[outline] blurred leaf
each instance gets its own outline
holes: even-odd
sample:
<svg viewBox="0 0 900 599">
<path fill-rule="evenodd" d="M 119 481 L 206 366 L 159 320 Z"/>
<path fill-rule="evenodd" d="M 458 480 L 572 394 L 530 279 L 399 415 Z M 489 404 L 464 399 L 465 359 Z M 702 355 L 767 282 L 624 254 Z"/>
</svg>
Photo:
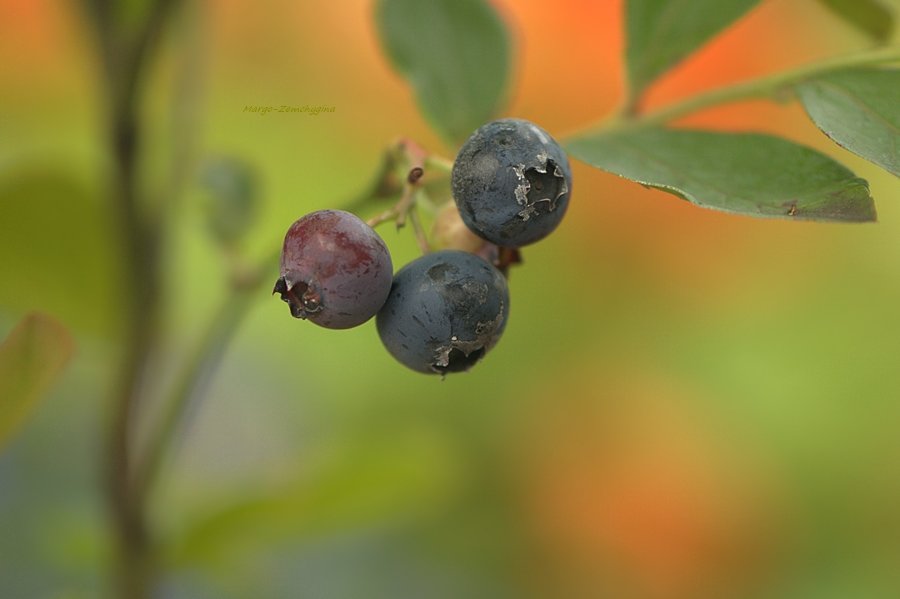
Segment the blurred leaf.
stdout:
<svg viewBox="0 0 900 599">
<path fill-rule="evenodd" d="M 152 4 L 152 0 L 119 0 L 115 2 L 108 2 L 100 0 L 79 0 L 78 4 L 85 12 L 91 18 L 99 25 L 107 24 L 113 27 L 118 31 L 105 31 L 104 34 L 110 36 L 125 34 L 133 35 L 145 18 Z"/>
<path fill-rule="evenodd" d="M 35 407 L 44 394 L 56 380 L 74 352 L 74 341 L 66 329 L 54 319 L 42 313 L 31 313 L 23 318 L 0 345 L 0 449 L 6 443 Z"/>
<path fill-rule="evenodd" d="M 421 111 L 443 137 L 454 143 L 461 143 L 477 128 L 497 115 L 502 106 L 511 66 L 510 40 L 502 19 L 485 0 L 381 0 L 376 7 L 376 22 L 383 47 L 396 70 L 406 78 L 414 89 Z"/>
<path fill-rule="evenodd" d="M 627 70 L 632 93 L 636 98 L 655 79 L 695 51 L 757 4 L 759 0 L 626 0 L 626 21 L 627 39 L 626 54 Z"/>
<path fill-rule="evenodd" d="M 381 440 L 345 451 L 338 460 L 303 482 L 240 501 L 214 511 L 185 531 L 175 543 L 172 559 L 176 564 L 193 564 L 214 561 L 234 552 L 238 539 L 241 551 L 249 551 L 254 543 L 270 548 L 277 541 L 294 540 L 384 522 L 394 518 L 406 517 L 423 509 L 430 509 L 451 498 L 458 470 L 446 448 L 428 439 L 395 439 L 389 447 Z"/>
<path fill-rule="evenodd" d="M 882 167 L 895 175 L 900 176 L 900 70 L 860 69 L 834 73 L 799 85 L 797 91 L 809 116 L 828 137 L 846 149 Z"/>
<path fill-rule="evenodd" d="M 886 7 L 876 0 L 818 0 L 824 5 L 844 20 L 858 29 L 879 43 L 885 43 L 890 39 L 894 25 L 894 18 L 892 12 Z"/>
<path fill-rule="evenodd" d="M 856 221 L 873 221 L 876 217 L 873 200 L 869 195 L 867 182 L 854 176 L 848 169 L 816 151 L 779 138 L 758 134 L 730 134 L 702 131 L 655 129 L 644 129 L 580 138 L 567 145 L 574 156 L 596 167 L 632 180 L 679 196 L 702 207 L 752 216 L 779 217 L 813 220 Z"/>
<path fill-rule="evenodd" d="M 0 173 L 0 267 L 4 284 L 0 286 L 0 307 L 16 314 L 35 309 L 52 313 L 72 327 L 107 335 L 114 333 L 119 323 L 121 294 L 116 287 L 121 261 L 117 246 L 111 208 L 102 194 L 73 172 L 54 163 L 14 163 Z"/>
<path fill-rule="evenodd" d="M 208 224 L 213 237 L 219 242 L 225 245 L 234 245 L 250 230 L 256 219 L 259 201 L 258 184 L 254 171 L 244 160 L 231 157 L 219 157 L 208 160 L 202 170 L 201 181 L 209 196 L 207 211 Z"/>
</svg>

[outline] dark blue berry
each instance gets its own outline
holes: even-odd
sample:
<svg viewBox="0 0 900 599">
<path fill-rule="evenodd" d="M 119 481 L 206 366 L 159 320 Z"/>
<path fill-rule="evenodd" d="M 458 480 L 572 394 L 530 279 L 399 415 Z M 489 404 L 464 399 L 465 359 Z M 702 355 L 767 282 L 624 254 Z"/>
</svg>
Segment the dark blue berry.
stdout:
<svg viewBox="0 0 900 599">
<path fill-rule="evenodd" d="M 462 251 L 445 250 L 423 256 L 408 264 L 396 274 L 389 297 L 376 318 L 377 329 L 384 345 L 397 360 L 412 369 L 424 373 L 442 374 L 467 370 L 482 358 L 498 341 L 505 327 L 509 309 L 509 296 L 506 280 L 498 270 L 479 257 Z"/>
<path fill-rule="evenodd" d="M 541 240 L 558 226 L 567 208 L 571 190 L 571 170 L 566 154 L 556 141 L 545 131 L 533 123 L 519 119 L 503 119 L 488 123 L 474 132 L 458 153 L 452 171 L 452 191 L 462 219 L 471 230 L 484 239 L 503 247 L 519 247 Z"/>
<path fill-rule="evenodd" d="M 363 323 L 376 314 L 387 298 L 392 283 L 392 262 L 387 247 L 374 230 L 353 214 L 338 210 L 321 210 L 307 215 L 293 223 L 286 234 L 281 259 L 281 271 L 273 292 L 280 293 L 283 301 L 287 302 L 294 317 L 309 320 L 325 328 L 340 329 L 353 327 Z"/>
</svg>

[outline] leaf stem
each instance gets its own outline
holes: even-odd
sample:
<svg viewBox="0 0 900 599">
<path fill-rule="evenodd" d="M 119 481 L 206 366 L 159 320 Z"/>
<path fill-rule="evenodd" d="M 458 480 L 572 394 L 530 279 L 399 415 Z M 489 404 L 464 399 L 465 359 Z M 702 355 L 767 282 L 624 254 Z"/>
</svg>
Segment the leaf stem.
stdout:
<svg viewBox="0 0 900 599">
<path fill-rule="evenodd" d="M 619 111 L 594 126 L 587 128 L 587 132 L 594 134 L 635 127 L 645 127 L 662 125 L 715 106 L 753 99 L 778 98 L 795 85 L 806 80 L 840 69 L 900 62 L 900 46 L 890 46 L 826 59 L 756 79 L 708 91 L 669 105 L 652 112 L 631 116 L 625 111 Z"/>
</svg>

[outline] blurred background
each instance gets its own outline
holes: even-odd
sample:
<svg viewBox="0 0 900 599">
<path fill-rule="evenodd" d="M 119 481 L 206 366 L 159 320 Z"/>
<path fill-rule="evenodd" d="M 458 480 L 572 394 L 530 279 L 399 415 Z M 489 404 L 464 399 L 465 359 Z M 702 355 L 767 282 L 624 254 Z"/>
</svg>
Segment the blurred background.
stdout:
<svg viewBox="0 0 900 599">
<path fill-rule="evenodd" d="M 201 401 L 194 403 L 148 510 L 163 548 L 162 598 L 574 598 L 665 599 L 712 598 L 887 598 L 900 596 L 900 186 L 890 175 L 829 143 L 795 105 L 752 102 L 711 110 L 683 122 L 708 128 L 775 132 L 830 154 L 870 182 L 881 222 L 858 226 L 759 220 L 713 213 L 574 162 L 574 195 L 558 233 L 524 252 L 525 264 L 510 273 L 511 316 L 502 342 L 471 372 L 441 379 L 408 372 L 381 347 L 373 322 L 348 331 L 328 331 L 292 318 L 264 283 Z M 78 352 L 60 381 L 0 458 L 0 598 L 82 599 L 106 594 L 114 548 L 102 486 L 102 457 L 125 309 L 120 241 L 110 207 L 102 72 L 93 30 L 79 3 L 61 0 L 0 0 L 0 338 L 30 309 L 50 313 L 74 334 Z M 207 231 L 199 164 L 213 156 L 235 157 L 251 168 L 259 193 L 258 221 L 240 246 L 242 259 L 253 263 L 278 248 L 289 223 L 311 210 L 346 206 L 370 184 L 386 144 L 403 135 L 450 159 L 454 154 L 421 117 L 409 87 L 390 67 L 379 47 L 369 1 L 201 0 L 181 11 L 151 69 L 141 115 L 148 127 L 141 177 L 145 188 L 164 197 L 175 149 L 184 153 L 185 176 L 163 248 L 164 312 L 145 415 L 151 417 L 227 290 L 225 261 Z M 508 115 L 534 120 L 559 139 L 614 110 L 623 92 L 621 1 L 562 0 L 555 2 L 496 0 L 516 44 Z M 710 88 L 866 46 L 867 40 L 811 0 L 768 1 L 652 88 L 651 107 Z M 412 233 L 380 228 L 398 267 L 418 255 Z M 329 112 L 257 114 L 243 111 L 247 105 L 325 105 Z"/>
</svg>

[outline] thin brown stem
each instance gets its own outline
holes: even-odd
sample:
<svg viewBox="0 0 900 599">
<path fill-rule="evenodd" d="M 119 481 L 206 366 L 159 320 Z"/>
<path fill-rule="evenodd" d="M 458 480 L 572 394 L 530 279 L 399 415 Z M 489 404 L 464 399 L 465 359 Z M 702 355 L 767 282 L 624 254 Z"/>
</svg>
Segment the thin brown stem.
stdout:
<svg viewBox="0 0 900 599">
<path fill-rule="evenodd" d="M 405 167 L 408 169 L 405 176 L 400 199 L 394 206 L 367 221 L 367 224 L 373 228 L 385 222 L 394 221 L 398 229 L 403 227 L 416 201 L 416 190 L 422 184 L 422 179 L 426 172 L 425 168 L 429 155 L 422 147 L 412 140 L 405 138 L 397 142 L 397 147 L 406 158 Z"/>
<path fill-rule="evenodd" d="M 422 253 L 426 254 L 430 253 L 431 249 L 427 236 L 419 218 L 418 212 L 414 206 L 409 212 L 409 217 L 417 242 Z"/>
</svg>

